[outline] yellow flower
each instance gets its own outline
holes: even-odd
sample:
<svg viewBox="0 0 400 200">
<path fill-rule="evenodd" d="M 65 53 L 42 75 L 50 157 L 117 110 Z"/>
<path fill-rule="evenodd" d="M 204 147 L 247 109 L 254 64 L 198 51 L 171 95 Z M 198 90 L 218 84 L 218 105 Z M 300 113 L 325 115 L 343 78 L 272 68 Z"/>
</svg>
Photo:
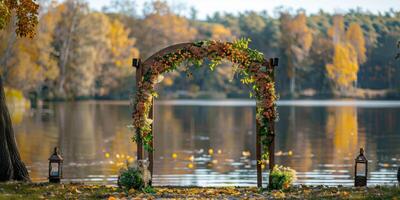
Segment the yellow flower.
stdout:
<svg viewBox="0 0 400 200">
<path fill-rule="evenodd" d="M 208 150 L 209 155 L 211 155 L 215 152 L 214 151 L 212 148 Z"/>
</svg>

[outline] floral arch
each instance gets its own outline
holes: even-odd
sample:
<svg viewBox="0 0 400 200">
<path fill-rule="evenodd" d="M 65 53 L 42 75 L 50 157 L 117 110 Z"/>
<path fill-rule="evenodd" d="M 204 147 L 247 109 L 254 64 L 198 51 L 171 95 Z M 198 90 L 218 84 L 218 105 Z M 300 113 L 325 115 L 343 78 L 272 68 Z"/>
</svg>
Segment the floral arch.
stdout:
<svg viewBox="0 0 400 200">
<path fill-rule="evenodd" d="M 277 66 L 278 58 L 266 60 L 263 54 L 248 47 L 249 40 L 242 39 L 234 42 L 208 41 L 203 41 L 191 43 L 183 43 L 170 46 L 154 54 L 142 63 L 139 59 L 134 59 L 133 64 L 136 69 L 137 90 L 134 105 L 134 110 L 132 114 L 135 133 L 133 139 L 137 144 L 137 159 L 142 160 L 144 155 L 143 148 L 148 152 L 150 163 L 149 169 L 153 174 L 153 136 L 152 132 L 153 112 L 153 98 L 157 96 L 155 89 L 159 76 L 167 72 L 175 70 L 182 65 L 201 67 L 204 60 L 210 60 L 210 69 L 212 70 L 224 60 L 232 62 L 237 67 L 235 71 L 242 76 L 241 83 L 252 86 L 253 90 L 250 95 L 256 99 L 256 125 L 257 129 L 256 140 L 257 176 L 257 186 L 262 188 L 262 164 L 269 162 L 269 169 L 272 170 L 274 163 L 274 135 L 275 137 L 274 123 L 277 116 L 276 111 L 276 99 L 274 84 L 274 67 Z"/>
</svg>

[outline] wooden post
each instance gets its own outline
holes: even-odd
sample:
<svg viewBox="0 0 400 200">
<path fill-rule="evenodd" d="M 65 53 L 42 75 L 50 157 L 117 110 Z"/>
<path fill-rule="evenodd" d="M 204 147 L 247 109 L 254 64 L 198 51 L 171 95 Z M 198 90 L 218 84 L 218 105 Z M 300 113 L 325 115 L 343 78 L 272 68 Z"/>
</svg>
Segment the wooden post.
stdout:
<svg viewBox="0 0 400 200">
<path fill-rule="evenodd" d="M 272 135 L 269 136 L 271 141 L 271 143 L 268 150 L 269 156 L 269 170 L 270 168 L 269 177 L 269 187 L 271 186 L 272 180 L 271 172 L 272 172 L 275 165 L 275 121 L 270 121 L 269 124 L 269 129 L 272 130 Z M 279 58 L 271 58 L 269 61 L 270 67 L 272 67 L 272 81 L 275 82 L 275 67 L 277 67 L 279 62 Z"/>
<path fill-rule="evenodd" d="M 260 162 L 261 160 L 262 149 L 261 148 L 260 130 L 260 126 L 256 118 L 256 159 L 257 177 L 257 186 L 258 188 L 262 188 L 262 163 Z M 257 105 L 256 108 L 257 110 Z"/>
<path fill-rule="evenodd" d="M 139 59 L 133 59 L 132 65 L 136 68 L 136 87 L 138 90 L 139 86 L 139 83 L 142 78 L 142 71 L 141 60 Z M 139 133 L 135 133 L 137 134 L 137 142 L 136 140 L 137 148 L 137 160 L 142 160 L 143 158 L 143 147 L 141 135 Z"/>
<path fill-rule="evenodd" d="M 151 108 L 150 109 L 149 118 L 153 120 L 153 123 L 151 125 L 151 133 L 153 138 L 152 139 L 150 142 L 150 147 L 152 148 L 148 151 L 149 163 L 149 169 L 151 174 L 150 185 L 152 184 L 153 171 L 154 161 L 154 136 L 155 138 L 153 127 L 154 129 L 154 98 L 152 98 Z"/>
<path fill-rule="evenodd" d="M 269 186 L 271 186 L 272 180 L 271 172 L 272 172 L 275 165 L 275 150 L 274 152 L 275 146 L 275 122 L 270 122 L 270 129 L 272 130 L 273 134 L 274 135 L 268 136 L 271 138 L 268 138 L 272 141 L 268 149 L 269 159 Z"/>
</svg>

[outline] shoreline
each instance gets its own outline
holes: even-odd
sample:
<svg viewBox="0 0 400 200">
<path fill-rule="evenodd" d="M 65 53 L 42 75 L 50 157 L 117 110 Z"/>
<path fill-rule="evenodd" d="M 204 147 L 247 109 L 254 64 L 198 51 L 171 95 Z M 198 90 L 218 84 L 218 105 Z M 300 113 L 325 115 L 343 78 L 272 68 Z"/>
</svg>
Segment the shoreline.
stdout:
<svg viewBox="0 0 400 200">
<path fill-rule="evenodd" d="M 304 106 L 311 107 L 342 106 L 369 107 L 400 107 L 400 100 L 369 100 L 347 99 L 302 99 L 290 100 L 285 99 L 277 101 L 277 106 Z M 192 106 L 233 106 L 252 107 L 256 105 L 255 99 L 155 99 L 155 105 Z M 129 106 L 132 102 L 128 100 L 102 100 L 88 99 L 86 100 L 64 101 L 51 101 L 48 103 L 76 103 L 95 104 L 99 103 L 109 105 L 114 105 Z"/>
</svg>

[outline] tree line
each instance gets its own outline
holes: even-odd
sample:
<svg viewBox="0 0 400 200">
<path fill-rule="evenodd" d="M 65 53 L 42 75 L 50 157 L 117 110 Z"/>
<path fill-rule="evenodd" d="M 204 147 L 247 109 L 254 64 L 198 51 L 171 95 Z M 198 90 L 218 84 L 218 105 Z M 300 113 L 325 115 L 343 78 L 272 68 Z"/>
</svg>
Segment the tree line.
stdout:
<svg viewBox="0 0 400 200">
<path fill-rule="evenodd" d="M 394 10 L 378 14 L 360 10 L 352 10 L 344 14 L 332 14 L 321 11 L 314 14 L 307 14 L 302 10 L 295 11 L 284 8 L 277 8 L 272 16 L 265 12 L 221 13 L 217 12 L 204 19 L 198 19 L 196 9 L 185 9 L 190 15 L 181 15 L 178 8 L 173 7 L 162 1 L 153 1 L 144 5 L 143 10 L 137 10 L 135 0 L 114 0 L 101 11 L 90 10 L 86 2 L 79 0 L 67 0 L 62 2 L 41 0 L 35 38 L 19 38 L 16 34 L 17 23 L 9 23 L 0 33 L 0 72 L 6 86 L 21 90 L 25 93 L 38 92 L 43 98 L 56 99 L 98 98 L 128 98 L 134 89 L 134 70 L 131 66 L 131 58 L 138 57 L 144 59 L 166 46 L 176 43 L 208 39 L 232 41 L 243 37 L 252 39 L 251 47 L 261 51 L 268 57 L 280 57 L 280 64 L 276 72 L 276 86 L 280 97 L 324 96 L 349 96 L 367 91 L 384 91 L 386 95 L 398 95 L 400 86 L 400 76 L 399 62 L 395 60 L 397 51 L 396 45 L 400 37 L 400 12 Z M 227 63 L 212 72 L 204 68 L 194 70 L 184 67 L 181 71 L 167 74 L 159 86 L 161 95 L 179 97 L 182 93 L 186 97 L 209 91 L 205 95 L 222 94 L 226 97 L 242 97 L 248 94 L 249 89 L 244 87 L 236 77 L 235 70 Z M 17 20 L 11 13 L 10 20 Z M 186 73 L 194 76 L 187 77 Z"/>
</svg>

